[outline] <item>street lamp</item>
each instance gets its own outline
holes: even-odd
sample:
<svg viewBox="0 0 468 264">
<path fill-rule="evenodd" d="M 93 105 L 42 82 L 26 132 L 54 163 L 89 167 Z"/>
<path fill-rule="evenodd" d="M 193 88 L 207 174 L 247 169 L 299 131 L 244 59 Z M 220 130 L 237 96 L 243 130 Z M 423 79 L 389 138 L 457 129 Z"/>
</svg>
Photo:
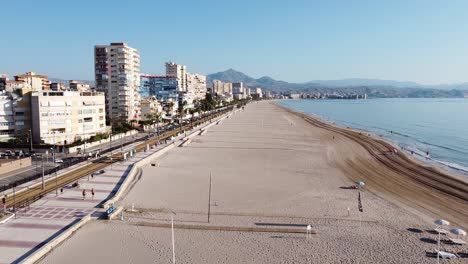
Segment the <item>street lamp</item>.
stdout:
<svg viewBox="0 0 468 264">
<path fill-rule="evenodd" d="M 41 158 L 42 174 L 42 190 L 45 190 L 45 186 L 44 173 L 45 172 L 43 158 L 43 154 L 41 154 Z"/>
<path fill-rule="evenodd" d="M 32 131 L 33 130 L 29 129 L 30 139 L 30 154 L 34 153 L 33 152 L 33 146 L 32 135 Z"/>
<path fill-rule="evenodd" d="M 56 146 L 55 135 L 55 131 L 53 131 L 53 146 L 52 150 L 53 156 L 52 154 L 54 167 L 55 175 L 55 182 L 56 196 L 58 196 L 58 187 L 57 176 L 56 159 L 56 152 L 55 150 Z"/>
<path fill-rule="evenodd" d="M 173 264 L 175 264 L 175 246 L 174 229 L 174 215 L 176 215 L 176 213 L 172 211 L 171 210 L 172 215 L 171 216 L 171 225 L 172 241 L 172 254 Z"/>
</svg>

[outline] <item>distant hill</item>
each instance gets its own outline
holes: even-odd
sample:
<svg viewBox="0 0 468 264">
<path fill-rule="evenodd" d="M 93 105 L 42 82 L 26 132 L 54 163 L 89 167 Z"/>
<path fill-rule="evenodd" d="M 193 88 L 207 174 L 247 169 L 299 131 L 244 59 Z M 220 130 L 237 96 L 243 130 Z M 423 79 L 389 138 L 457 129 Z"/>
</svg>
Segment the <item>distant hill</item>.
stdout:
<svg viewBox="0 0 468 264">
<path fill-rule="evenodd" d="M 276 80 L 268 76 L 266 76 L 256 79 L 233 69 L 208 75 L 208 81 L 219 80 L 229 82 L 243 82 L 247 84 L 263 86 L 269 86 L 274 87 L 278 86 L 291 87 L 309 87 L 314 86 L 337 87 L 371 86 L 401 87 L 406 88 L 426 88 L 446 90 L 454 89 L 461 90 L 468 90 L 468 82 L 457 84 L 424 85 L 415 82 L 387 80 L 376 79 L 356 78 L 333 80 L 315 80 L 302 83 L 292 83 Z"/>
<path fill-rule="evenodd" d="M 292 83 L 276 80 L 270 77 L 266 76 L 256 79 L 234 69 L 230 69 L 225 71 L 207 75 L 207 82 L 210 87 L 212 80 L 219 80 L 227 82 L 243 82 L 245 86 L 253 88 L 258 87 L 275 92 L 289 92 L 330 93 L 334 92 L 341 93 L 357 93 L 361 94 L 366 93 L 372 97 L 463 97 L 463 93 L 459 90 L 468 90 L 468 83 L 439 85 L 423 85 L 413 82 L 372 79 L 362 79 L 358 78 L 335 80 L 318 80 L 301 83 Z"/>
</svg>

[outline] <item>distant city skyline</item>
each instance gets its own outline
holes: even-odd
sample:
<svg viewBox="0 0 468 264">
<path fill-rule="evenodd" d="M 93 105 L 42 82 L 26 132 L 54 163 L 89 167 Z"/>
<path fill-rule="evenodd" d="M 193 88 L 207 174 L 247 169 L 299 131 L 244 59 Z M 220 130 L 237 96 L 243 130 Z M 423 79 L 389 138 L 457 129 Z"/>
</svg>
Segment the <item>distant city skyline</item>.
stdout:
<svg viewBox="0 0 468 264">
<path fill-rule="evenodd" d="M 374 1 L 312 1 L 308 0 L 284 1 L 245 1 L 221 2 L 212 0 L 190 1 L 140 1 L 130 3 L 126 1 L 92 1 L 85 0 L 77 2 L 57 1 L 9 1 L 1 4 L 4 24 L 2 41 L 0 45 L 0 72 L 12 76 L 31 70 L 53 78 L 94 80 L 94 45 L 106 45 L 111 42 L 125 42 L 140 51 L 142 73 L 164 74 L 164 62 L 173 61 L 186 65 L 195 73 L 209 74 L 233 68 L 255 78 L 269 76 L 277 80 L 299 83 L 314 80 L 331 80 L 353 78 L 365 78 L 416 82 L 422 84 L 450 84 L 468 82 L 468 51 L 466 30 L 468 22 L 465 12 L 468 8 L 468 1 Z"/>
</svg>

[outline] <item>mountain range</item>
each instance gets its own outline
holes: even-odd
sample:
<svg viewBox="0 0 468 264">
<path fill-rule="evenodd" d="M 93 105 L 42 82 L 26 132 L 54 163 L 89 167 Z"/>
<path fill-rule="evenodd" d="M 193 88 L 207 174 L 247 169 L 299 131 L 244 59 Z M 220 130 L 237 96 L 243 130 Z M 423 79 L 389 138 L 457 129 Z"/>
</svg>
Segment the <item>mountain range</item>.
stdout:
<svg viewBox="0 0 468 264">
<path fill-rule="evenodd" d="M 413 88 L 428 89 L 450 90 L 454 89 L 459 90 L 468 90 L 468 82 L 459 84 L 424 85 L 415 82 L 387 80 L 373 79 L 357 78 L 333 80 L 315 80 L 302 83 L 291 83 L 274 79 L 268 76 L 266 76 L 256 79 L 233 69 L 228 69 L 228 70 L 207 75 L 207 83 L 209 84 L 214 80 L 220 80 L 226 82 L 242 82 L 249 87 L 259 87 L 274 91 L 282 90 L 287 91 L 301 91 L 316 88 L 328 88 L 373 87 Z"/>
<path fill-rule="evenodd" d="M 252 88 L 259 87 L 265 90 L 279 93 L 286 92 L 322 93 L 358 94 L 362 94 L 366 93 L 369 97 L 468 97 L 468 83 L 454 84 L 428 85 L 419 84 L 415 82 L 373 79 L 357 78 L 333 80 L 317 80 L 301 83 L 292 83 L 274 79 L 268 76 L 266 76 L 256 79 L 233 69 L 228 70 L 207 75 L 207 84 L 209 88 L 213 80 L 220 80 L 226 82 L 243 82 L 245 86 Z M 53 82 L 61 82 L 68 83 L 68 80 L 55 78 L 49 78 Z M 94 81 L 86 80 L 78 80 L 87 83 L 94 87 Z"/>
</svg>

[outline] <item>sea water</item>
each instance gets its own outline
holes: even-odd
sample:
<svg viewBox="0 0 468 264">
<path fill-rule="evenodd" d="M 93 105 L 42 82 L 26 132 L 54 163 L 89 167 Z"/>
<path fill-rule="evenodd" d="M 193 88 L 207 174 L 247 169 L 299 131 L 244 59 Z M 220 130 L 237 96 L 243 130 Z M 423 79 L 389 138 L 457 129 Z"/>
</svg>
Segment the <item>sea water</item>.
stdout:
<svg viewBox="0 0 468 264">
<path fill-rule="evenodd" d="M 412 151 L 421 158 L 426 159 L 426 153 L 430 152 L 428 161 L 446 166 L 464 173 L 468 173 L 468 99 L 402 99 L 338 100 L 281 100 L 278 104 L 297 111 L 316 116 L 327 121 L 334 122 L 339 125 L 364 130 L 383 137 L 392 141 L 400 147 L 408 151 Z"/>
</svg>

